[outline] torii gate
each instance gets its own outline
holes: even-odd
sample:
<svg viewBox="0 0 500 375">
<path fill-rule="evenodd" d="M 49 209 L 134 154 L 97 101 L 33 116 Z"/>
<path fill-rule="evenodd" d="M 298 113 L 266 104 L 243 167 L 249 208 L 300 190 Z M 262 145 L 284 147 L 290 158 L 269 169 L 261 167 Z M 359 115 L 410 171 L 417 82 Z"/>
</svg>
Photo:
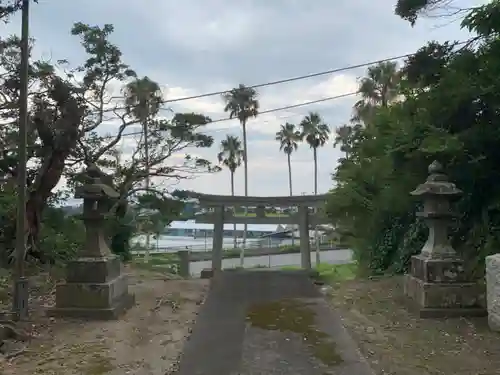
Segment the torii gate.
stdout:
<svg viewBox="0 0 500 375">
<path fill-rule="evenodd" d="M 309 207 L 316 208 L 324 206 L 327 199 L 327 194 L 315 195 L 260 197 L 256 196 L 238 196 L 216 195 L 197 193 L 190 193 L 189 197 L 198 200 L 201 207 L 213 209 L 213 212 L 196 215 L 196 222 L 214 224 L 214 228 L 212 252 L 212 271 L 222 270 L 222 258 L 224 223 L 239 224 L 278 224 L 278 222 L 286 224 L 299 224 L 300 240 L 301 266 L 304 269 L 311 269 L 311 260 L 309 236 L 309 227 L 328 223 L 327 218 L 315 209 L 315 213 L 309 213 Z M 265 207 L 298 207 L 298 212 L 286 216 L 274 217 L 266 216 Z M 256 216 L 235 216 L 232 211 L 226 211 L 226 207 L 256 207 Z"/>
</svg>

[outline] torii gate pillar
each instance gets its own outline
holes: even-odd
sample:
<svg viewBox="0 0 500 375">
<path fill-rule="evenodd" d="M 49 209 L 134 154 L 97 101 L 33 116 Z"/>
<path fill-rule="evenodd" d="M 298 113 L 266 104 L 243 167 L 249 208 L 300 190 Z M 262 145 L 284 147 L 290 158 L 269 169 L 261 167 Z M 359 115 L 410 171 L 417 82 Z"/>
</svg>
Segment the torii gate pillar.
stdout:
<svg viewBox="0 0 500 375">
<path fill-rule="evenodd" d="M 299 220 L 300 243 L 301 265 L 302 269 L 310 270 L 312 266 L 311 263 L 310 245 L 309 236 L 309 210 L 307 206 L 299 206 L 298 210 Z"/>
<path fill-rule="evenodd" d="M 212 272 L 222 271 L 222 259 L 223 245 L 224 223 L 224 215 L 225 207 L 223 205 L 215 207 L 214 218 L 213 246 L 212 247 Z"/>
</svg>

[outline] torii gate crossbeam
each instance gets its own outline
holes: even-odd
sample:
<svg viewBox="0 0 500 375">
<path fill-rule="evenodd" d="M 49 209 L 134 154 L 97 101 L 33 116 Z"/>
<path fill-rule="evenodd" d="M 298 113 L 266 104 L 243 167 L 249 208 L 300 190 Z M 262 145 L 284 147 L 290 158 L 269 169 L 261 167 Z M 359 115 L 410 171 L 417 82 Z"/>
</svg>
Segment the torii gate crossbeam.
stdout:
<svg viewBox="0 0 500 375">
<path fill-rule="evenodd" d="M 212 254 L 212 272 L 220 271 L 222 267 L 223 233 L 224 223 L 270 224 L 275 223 L 298 224 L 300 236 L 301 267 L 305 269 L 311 269 L 311 259 L 309 237 L 309 229 L 311 225 L 327 223 L 326 217 L 317 212 L 312 215 L 309 211 L 309 207 L 317 208 L 325 205 L 327 194 L 317 195 L 285 196 L 273 196 L 269 197 L 216 195 L 196 193 L 190 193 L 189 197 L 198 200 L 201 207 L 213 209 L 213 212 L 206 213 L 196 216 L 196 221 L 206 223 L 214 223 Z M 290 214 L 284 222 L 285 217 L 271 217 L 265 215 L 265 207 L 297 207 L 299 211 L 295 214 Z M 256 217 L 236 216 L 231 212 L 226 212 L 226 207 L 256 207 Z"/>
</svg>

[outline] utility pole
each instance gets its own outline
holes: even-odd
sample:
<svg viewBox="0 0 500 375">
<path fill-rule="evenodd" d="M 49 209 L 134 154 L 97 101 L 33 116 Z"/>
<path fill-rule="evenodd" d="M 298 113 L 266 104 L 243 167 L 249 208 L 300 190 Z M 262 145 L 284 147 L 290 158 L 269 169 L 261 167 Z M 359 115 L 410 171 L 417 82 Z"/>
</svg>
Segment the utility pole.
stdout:
<svg viewBox="0 0 500 375">
<path fill-rule="evenodd" d="M 143 122 L 144 143 L 146 171 L 147 175 L 145 181 L 146 194 L 149 193 L 150 187 L 150 179 L 149 170 L 150 166 L 149 153 L 149 148 L 148 125 L 148 117 Z M 150 217 L 147 215 L 152 215 L 149 211 L 146 215 L 147 224 L 146 229 L 147 229 L 146 238 L 146 250 L 144 258 L 144 263 L 149 263 L 150 257 L 150 226 L 151 228 L 150 221 Z"/>
<path fill-rule="evenodd" d="M 22 5 L 21 57 L 20 66 L 19 121 L 19 132 L 18 155 L 19 161 L 17 173 L 18 183 L 18 196 L 16 230 L 16 276 L 14 281 L 13 308 L 14 318 L 17 320 L 25 320 L 28 316 L 28 281 L 25 275 L 25 260 L 27 236 L 26 235 L 26 214 L 27 192 L 26 182 L 27 178 L 27 143 L 28 99 L 29 35 L 29 0 L 23 0 Z"/>
</svg>

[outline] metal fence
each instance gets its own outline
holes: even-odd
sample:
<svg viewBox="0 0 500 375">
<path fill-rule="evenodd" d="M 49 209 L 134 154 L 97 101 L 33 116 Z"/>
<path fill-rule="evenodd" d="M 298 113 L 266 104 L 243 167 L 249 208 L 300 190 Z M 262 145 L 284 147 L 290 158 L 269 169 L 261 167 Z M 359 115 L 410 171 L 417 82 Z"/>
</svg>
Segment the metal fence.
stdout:
<svg viewBox="0 0 500 375">
<path fill-rule="evenodd" d="M 154 256 L 146 263 L 139 257 L 135 259 L 136 264 L 141 265 L 153 270 L 164 272 L 177 274 L 183 277 L 190 277 L 202 275 L 203 270 L 211 268 L 209 259 L 201 260 L 196 260 L 191 258 L 193 254 L 186 250 L 171 253 Z M 284 267 L 291 266 L 298 267 L 300 263 L 299 254 L 265 254 L 254 257 L 247 258 L 247 263 L 243 264 L 243 268 L 255 268 L 278 269 Z M 333 264 L 344 264 L 353 262 L 352 253 L 349 249 L 338 249 L 332 255 L 331 251 L 327 257 L 322 259 L 323 262 Z M 223 269 L 242 268 L 242 266 L 238 259 L 234 258 L 224 258 L 222 262 Z M 318 259 L 315 260 L 311 259 L 313 267 L 322 261 Z M 282 258 L 289 255 L 295 256 L 295 260 L 287 259 Z M 325 250 L 332 250 L 331 248 Z"/>
<path fill-rule="evenodd" d="M 195 245 L 178 246 L 158 247 L 149 248 L 149 253 L 174 253 L 180 251 L 201 252 L 211 252 L 213 247 L 202 244 L 197 244 Z M 265 241 L 256 241 L 248 242 L 245 246 L 244 250 L 257 249 L 261 249 L 280 248 L 288 246 L 299 246 L 300 244 L 298 240 L 292 245 L 287 243 L 263 240 Z M 330 249 L 335 246 L 332 242 L 320 243 L 320 250 Z M 224 249 L 225 250 L 239 250 L 242 246 L 235 248 L 232 244 L 226 243 Z M 130 252 L 133 254 L 144 254 L 146 249 L 134 249 Z M 311 245 L 311 250 L 314 251 L 316 245 L 312 240 Z"/>
</svg>

